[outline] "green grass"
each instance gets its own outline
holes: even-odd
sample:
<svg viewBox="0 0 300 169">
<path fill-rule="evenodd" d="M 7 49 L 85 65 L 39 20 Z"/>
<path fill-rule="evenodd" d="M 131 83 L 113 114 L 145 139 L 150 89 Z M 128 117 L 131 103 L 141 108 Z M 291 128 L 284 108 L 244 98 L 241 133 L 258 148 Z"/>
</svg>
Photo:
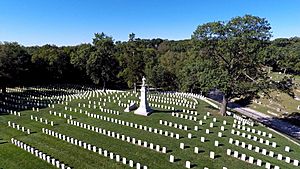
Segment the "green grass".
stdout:
<svg viewBox="0 0 300 169">
<path fill-rule="evenodd" d="M 15 146 L 10 143 L 10 138 L 15 138 L 37 148 L 46 153 L 75 168 L 129 168 L 129 166 L 118 163 L 105 157 L 45 134 L 41 133 L 41 128 L 47 128 L 68 136 L 70 136 L 99 147 L 103 148 L 127 158 L 148 166 L 148 168 L 159 168 L 163 169 L 170 168 L 184 168 L 186 159 L 197 166 L 193 168 L 221 168 L 224 166 L 228 168 L 237 168 L 250 169 L 259 168 L 258 166 L 244 162 L 238 159 L 226 155 L 226 149 L 229 148 L 254 157 L 286 169 L 295 168 L 292 164 L 288 164 L 283 161 L 279 161 L 275 159 L 228 143 L 229 137 L 263 148 L 291 157 L 291 159 L 296 159 L 300 160 L 300 147 L 277 134 L 270 131 L 264 127 L 260 126 L 255 126 L 255 128 L 273 134 L 273 138 L 268 140 L 277 142 L 278 147 L 274 148 L 231 134 L 232 125 L 233 121 L 232 117 L 222 117 L 205 102 L 199 101 L 197 108 L 199 115 L 196 117 L 204 122 L 199 131 L 190 130 L 186 131 L 158 124 L 161 119 L 185 125 L 192 129 L 198 122 L 173 117 L 170 113 L 160 112 L 155 113 L 148 117 L 145 117 L 123 112 L 124 108 L 120 107 L 113 103 L 108 103 L 106 107 L 121 111 L 121 116 L 101 112 L 98 110 L 87 108 L 80 108 L 89 112 L 127 121 L 177 133 L 184 137 L 178 140 L 174 138 L 164 136 L 152 133 L 142 130 L 120 125 L 102 120 L 89 117 L 87 115 L 64 110 L 65 105 L 59 104 L 55 105 L 55 108 L 45 108 L 37 112 L 29 110 L 23 111 L 21 117 L 10 115 L 4 115 L 0 116 L 0 149 L 0 168 L 22 168 L 26 169 L 43 168 L 54 168 L 50 164 Z M 50 115 L 49 110 L 68 114 L 74 116 L 74 120 L 120 133 L 162 146 L 166 146 L 171 151 L 166 154 L 160 153 L 153 150 L 135 145 L 100 134 L 75 126 L 66 123 L 66 119 L 56 116 Z M 7 126 L 7 121 L 11 121 L 33 130 L 35 133 L 28 135 Z M 47 125 L 30 119 L 30 115 L 41 117 L 54 121 L 57 125 L 53 126 Z M 78 102 L 88 104 L 88 99 L 75 99 L 68 103 L 68 107 L 77 108 Z M 229 123 L 225 127 L 222 138 L 216 137 L 224 119 Z M 205 128 L 209 128 L 209 124 L 215 116 L 218 121 L 214 124 L 215 128 L 210 128 L 211 134 L 205 134 Z M 214 160 L 209 158 L 209 151 L 214 151 L 218 157 Z M 179 149 L 179 144 L 182 142 L 190 147 L 183 150 Z M 207 120 L 203 120 L 203 117 L 207 111 L 213 113 Z M 171 163 L 168 160 L 171 153 L 178 161 Z M 292 150 L 290 153 L 283 151 L 286 145 L 290 146 Z M 201 149 L 199 154 L 193 153 L 195 145 Z M 218 147 L 214 146 L 214 140 L 218 140 L 222 145 Z M 191 139 L 187 139 L 187 133 L 191 133 L 196 137 Z M 204 136 L 208 141 L 201 143 L 199 137 Z M 133 97 L 129 97 L 125 99 L 121 98 L 122 102 L 127 103 L 126 99 L 138 99 Z M 99 102 L 99 98 L 93 98 L 89 100 Z M 184 107 L 173 105 L 177 109 L 182 109 Z"/>
<path fill-rule="evenodd" d="M 268 110 L 269 111 L 279 116 L 291 114 L 297 112 L 299 113 L 299 110 L 297 110 L 298 105 L 300 105 L 300 102 L 287 94 L 279 91 L 274 91 L 268 94 L 272 97 L 268 98 L 269 97 L 261 97 L 257 100 L 263 104 L 252 103 L 248 106 L 253 109 L 261 112 L 264 113 L 268 114 Z M 293 75 L 294 90 L 293 90 L 295 95 L 299 97 L 300 95 L 300 91 L 299 87 L 300 81 L 300 76 L 296 75 L 294 77 Z M 285 76 L 290 77 L 292 76 L 288 74 L 280 74 L 277 72 L 272 72 L 268 75 L 271 76 L 273 80 L 278 81 L 282 80 Z"/>
</svg>

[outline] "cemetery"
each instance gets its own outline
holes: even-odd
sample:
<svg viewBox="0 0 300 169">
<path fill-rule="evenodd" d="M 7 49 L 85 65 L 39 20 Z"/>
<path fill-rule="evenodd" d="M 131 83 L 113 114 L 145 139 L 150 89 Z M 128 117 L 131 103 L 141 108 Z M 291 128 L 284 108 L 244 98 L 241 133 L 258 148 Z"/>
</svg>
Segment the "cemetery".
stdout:
<svg viewBox="0 0 300 169">
<path fill-rule="evenodd" d="M 258 0 L 246 1 L 140 1 L 136 0 L 124 1 L 36 1 L 1 0 L 0 6 L 0 169 L 252 169 L 300 169 L 300 40 L 299 33 L 300 1 L 275 2 Z"/>
<path fill-rule="evenodd" d="M 1 111 L 7 115 L 1 115 L 0 128 L 1 135 L 0 142 L 0 164 L 6 168 L 14 168 L 14 166 L 22 166 L 22 168 L 59 168 L 63 169 L 76 168 L 135 168 L 139 169 L 154 168 L 218 168 L 222 169 L 229 168 L 265 168 L 280 169 L 299 168 L 300 152 L 299 143 L 290 140 L 255 121 L 250 123 L 237 114 L 230 116 L 221 116 L 217 110 L 204 101 L 204 96 L 186 93 L 170 92 L 147 92 L 147 98 L 140 99 L 140 92 L 135 93 L 131 91 L 113 90 L 106 91 L 88 88 L 81 88 L 68 86 L 67 88 L 51 87 L 9 88 L 6 100 L 1 103 Z M 132 103 L 143 105 L 139 102 L 147 102 L 152 113 L 145 115 L 136 114 L 134 110 L 127 112 L 123 111 Z M 50 91 L 57 94 L 64 90 L 64 94 L 49 95 Z"/>
</svg>

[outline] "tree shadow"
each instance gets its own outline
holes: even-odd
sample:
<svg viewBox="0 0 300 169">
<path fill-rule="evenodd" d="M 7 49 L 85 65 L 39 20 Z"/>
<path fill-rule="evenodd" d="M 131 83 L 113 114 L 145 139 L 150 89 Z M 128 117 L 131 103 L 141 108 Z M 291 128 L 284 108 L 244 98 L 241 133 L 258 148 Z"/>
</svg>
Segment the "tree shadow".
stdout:
<svg viewBox="0 0 300 169">
<path fill-rule="evenodd" d="M 21 92 L 0 93 L 0 106 L 3 110 L 0 112 L 0 116 L 5 115 L 9 115 L 10 113 L 9 112 L 12 111 L 18 111 L 16 112 L 27 110 L 32 110 L 34 106 L 34 108 L 38 108 L 40 109 L 48 107 L 48 104 L 56 104 L 59 99 L 48 99 L 40 100 L 39 97 L 42 96 L 47 96 L 47 98 L 51 98 L 52 96 L 65 95 L 75 94 L 75 92 L 71 91 L 66 91 L 65 89 L 69 88 L 68 87 L 56 86 L 59 87 L 59 90 L 55 90 L 58 88 L 54 88 L 56 87 L 50 89 L 51 86 L 48 86 L 50 90 L 43 90 L 43 91 L 28 89 Z M 39 105 L 35 105 L 31 103 L 39 103 Z M 9 111 L 8 113 L 6 110 L 10 110 Z"/>
<path fill-rule="evenodd" d="M 182 110 L 162 110 L 152 109 L 154 110 L 150 113 L 153 114 L 169 114 L 175 112 L 182 112 Z"/>
<path fill-rule="evenodd" d="M 291 125 L 290 123 L 286 121 L 281 118 L 278 118 L 275 117 L 271 118 L 259 118 L 258 120 L 265 125 L 271 128 L 281 132 L 287 134 L 287 135 L 297 139 L 298 143 L 300 139 L 300 127 L 295 125 Z M 274 136 L 271 137 L 274 138 Z M 277 146 L 278 148 L 278 145 Z"/>
</svg>

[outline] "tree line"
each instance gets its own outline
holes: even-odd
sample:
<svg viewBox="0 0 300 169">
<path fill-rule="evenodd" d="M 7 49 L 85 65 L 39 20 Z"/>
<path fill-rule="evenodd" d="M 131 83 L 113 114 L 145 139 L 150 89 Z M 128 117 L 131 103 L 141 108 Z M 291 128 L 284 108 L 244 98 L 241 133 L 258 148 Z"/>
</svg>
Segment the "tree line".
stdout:
<svg viewBox="0 0 300 169">
<path fill-rule="evenodd" d="M 82 84 L 92 84 L 102 88 L 122 89 L 135 88 L 141 80 L 142 76 L 146 76 L 149 84 L 153 87 L 169 90 L 187 91 L 196 93 L 219 89 L 223 94 L 223 108 L 220 112 L 225 113 L 227 102 L 233 98 L 246 97 L 254 97 L 259 91 L 266 90 L 279 85 L 271 81 L 267 74 L 268 68 L 285 73 L 296 74 L 300 73 L 300 38 L 279 38 L 271 41 L 271 27 L 266 19 L 250 15 L 235 17 L 228 21 L 209 22 L 198 26 L 189 39 L 176 41 L 164 39 L 145 39 L 137 38 L 134 33 L 130 34 L 127 41 L 115 41 L 109 36 L 104 33 L 96 33 L 91 43 L 82 44 L 74 46 L 66 46 L 58 47 L 54 45 L 50 45 L 25 47 L 15 42 L 4 42 L 0 44 L 0 85 L 4 93 L 7 86 L 42 85 L 63 83 Z M 286 85 L 280 86 L 284 89 Z"/>
</svg>

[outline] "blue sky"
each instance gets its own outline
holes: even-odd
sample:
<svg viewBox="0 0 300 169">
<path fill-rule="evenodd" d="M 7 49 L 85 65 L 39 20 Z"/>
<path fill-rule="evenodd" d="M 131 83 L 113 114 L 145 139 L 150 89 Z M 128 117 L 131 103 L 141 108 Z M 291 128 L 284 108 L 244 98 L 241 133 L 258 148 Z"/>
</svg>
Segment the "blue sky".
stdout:
<svg viewBox="0 0 300 169">
<path fill-rule="evenodd" d="M 196 0 L 96 0 L 0 0 L 0 41 L 16 41 L 25 46 L 49 44 L 55 44 L 59 46 L 66 45 L 73 45 L 91 42 L 95 32 L 104 32 L 117 40 L 123 41 L 128 39 L 128 34 L 134 32 L 137 37 L 143 38 L 184 39 L 189 38 L 198 25 L 208 22 L 215 21 L 225 21 L 237 16 L 242 16 L 246 14 L 250 14 L 266 18 L 271 24 L 274 38 L 300 36 L 300 0 Z"/>
</svg>

